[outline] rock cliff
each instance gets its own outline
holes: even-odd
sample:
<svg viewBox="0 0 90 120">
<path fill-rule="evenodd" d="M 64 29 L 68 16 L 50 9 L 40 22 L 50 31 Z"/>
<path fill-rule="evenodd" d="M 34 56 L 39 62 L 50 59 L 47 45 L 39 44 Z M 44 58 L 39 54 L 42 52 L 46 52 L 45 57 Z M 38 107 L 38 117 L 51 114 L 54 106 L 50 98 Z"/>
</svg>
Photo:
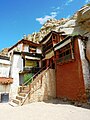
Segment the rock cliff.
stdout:
<svg viewBox="0 0 90 120">
<path fill-rule="evenodd" d="M 30 34 L 26 36 L 27 39 L 32 41 L 34 42 L 38 42 L 42 40 L 44 36 L 50 32 L 50 31 L 65 32 L 65 34 L 70 35 L 75 35 L 79 34 L 82 35 L 86 35 L 88 38 L 90 35 L 90 4 L 88 4 L 84 6 L 74 14 L 71 18 L 67 19 L 62 18 L 62 19 L 59 20 L 53 19 L 48 20 L 41 28 L 39 32 L 31 34 L 30 36 Z"/>
<path fill-rule="evenodd" d="M 10 48 L 4 48 L 0 53 L 1 56 L 7 56 L 8 54 L 8 49 Z"/>
</svg>

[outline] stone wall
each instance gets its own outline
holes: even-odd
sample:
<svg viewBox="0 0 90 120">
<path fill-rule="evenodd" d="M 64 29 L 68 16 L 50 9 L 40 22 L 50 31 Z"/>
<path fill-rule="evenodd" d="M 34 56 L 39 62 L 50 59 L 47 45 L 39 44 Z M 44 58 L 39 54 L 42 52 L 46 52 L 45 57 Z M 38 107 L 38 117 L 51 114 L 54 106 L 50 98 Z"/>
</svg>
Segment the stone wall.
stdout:
<svg viewBox="0 0 90 120">
<path fill-rule="evenodd" d="M 31 87 L 31 93 L 29 97 L 30 97 L 29 102 L 42 101 L 47 100 L 53 98 L 57 97 L 56 96 L 56 89 L 55 74 L 55 70 L 53 69 L 49 69 L 44 71 L 32 82 Z"/>
</svg>

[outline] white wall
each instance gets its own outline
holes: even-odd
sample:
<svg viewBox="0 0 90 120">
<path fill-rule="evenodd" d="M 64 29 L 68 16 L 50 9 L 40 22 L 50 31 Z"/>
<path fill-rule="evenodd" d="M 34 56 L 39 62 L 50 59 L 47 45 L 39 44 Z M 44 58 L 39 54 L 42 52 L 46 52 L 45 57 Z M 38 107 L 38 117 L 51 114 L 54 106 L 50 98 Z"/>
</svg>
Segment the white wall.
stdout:
<svg viewBox="0 0 90 120">
<path fill-rule="evenodd" d="M 36 48 L 36 53 L 42 53 L 42 49 L 43 48 L 40 47 Z"/>
<path fill-rule="evenodd" d="M 85 87 L 87 90 L 90 86 L 90 74 L 89 69 L 90 67 L 88 62 L 85 57 L 85 55 L 84 48 L 85 48 L 84 44 L 82 40 L 78 39 L 79 47 L 81 60 L 82 64 L 83 74 L 84 79 Z"/>
<path fill-rule="evenodd" d="M 11 86 L 11 93 L 12 95 L 10 96 L 14 97 L 17 93 L 17 91 L 19 84 L 19 73 L 22 69 L 23 71 L 23 60 L 21 56 L 16 54 L 14 54 L 13 57 L 11 71 L 11 76 L 13 79 L 13 84 Z"/>
<path fill-rule="evenodd" d="M 24 44 L 20 43 L 22 44 L 18 44 L 17 49 L 16 47 L 17 51 L 21 52 L 22 50 L 22 45 Z"/>
<path fill-rule="evenodd" d="M 10 61 L 8 60 L 6 60 L 0 59 L 0 77 L 9 77 L 10 65 Z"/>
<path fill-rule="evenodd" d="M 22 48 L 23 44 L 21 44 L 23 43 L 19 44 L 8 52 L 8 56 L 10 57 L 12 53 L 13 56 L 13 51 L 16 51 L 21 52 L 22 50 Z"/>
<path fill-rule="evenodd" d="M 10 91 L 10 87 L 11 85 L 10 84 L 6 85 L 4 85 L 0 84 L 0 93 L 9 93 Z"/>
<path fill-rule="evenodd" d="M 24 45 L 24 52 L 29 52 L 29 45 Z"/>
</svg>

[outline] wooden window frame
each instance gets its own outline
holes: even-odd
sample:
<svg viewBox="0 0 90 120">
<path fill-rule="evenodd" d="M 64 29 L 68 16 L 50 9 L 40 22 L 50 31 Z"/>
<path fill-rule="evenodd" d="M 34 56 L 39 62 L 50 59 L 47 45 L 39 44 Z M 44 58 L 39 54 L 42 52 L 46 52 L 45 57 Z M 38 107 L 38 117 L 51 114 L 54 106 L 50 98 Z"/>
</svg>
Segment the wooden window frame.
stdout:
<svg viewBox="0 0 90 120">
<path fill-rule="evenodd" d="M 58 58 L 57 62 L 62 63 L 69 62 L 67 61 L 72 61 L 74 58 L 74 50 L 72 44 L 73 43 L 70 43 L 64 46 L 64 47 L 59 50 Z"/>
</svg>

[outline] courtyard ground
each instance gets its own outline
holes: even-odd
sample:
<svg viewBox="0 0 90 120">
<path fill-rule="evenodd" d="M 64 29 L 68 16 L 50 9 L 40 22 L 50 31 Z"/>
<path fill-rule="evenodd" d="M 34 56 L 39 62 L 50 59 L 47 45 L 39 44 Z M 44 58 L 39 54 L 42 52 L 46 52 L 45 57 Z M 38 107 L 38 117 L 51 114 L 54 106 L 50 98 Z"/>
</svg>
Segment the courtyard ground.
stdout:
<svg viewBox="0 0 90 120">
<path fill-rule="evenodd" d="M 51 102 L 47 103 L 43 102 L 35 102 L 37 103 L 33 103 L 17 107 L 13 107 L 11 106 L 7 103 L 0 103 L 0 120 L 90 120 L 90 109 L 89 109 L 78 107 L 71 105 L 67 104 L 55 103 Z"/>
</svg>

